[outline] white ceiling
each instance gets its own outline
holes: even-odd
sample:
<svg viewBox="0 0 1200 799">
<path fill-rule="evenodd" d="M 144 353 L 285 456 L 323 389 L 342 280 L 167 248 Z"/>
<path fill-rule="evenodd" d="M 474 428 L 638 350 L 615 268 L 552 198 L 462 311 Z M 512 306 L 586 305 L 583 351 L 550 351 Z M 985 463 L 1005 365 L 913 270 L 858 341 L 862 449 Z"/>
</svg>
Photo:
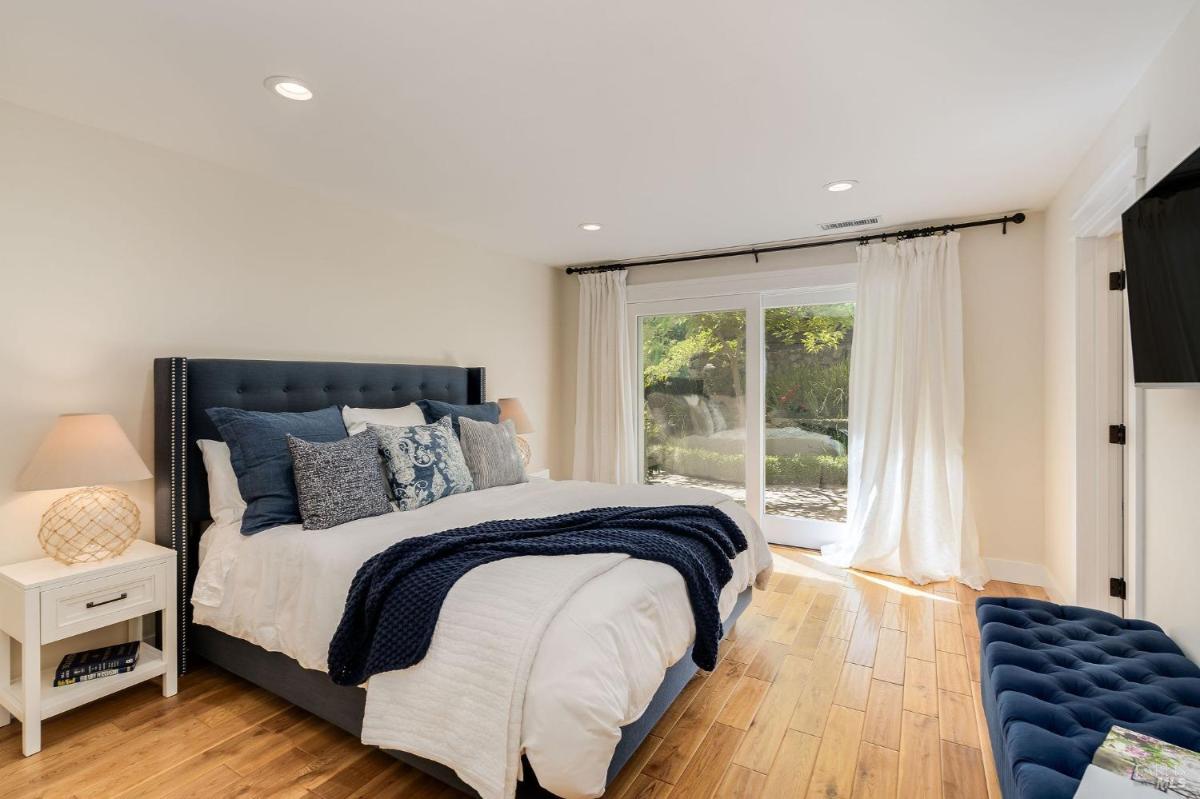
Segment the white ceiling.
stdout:
<svg viewBox="0 0 1200 799">
<path fill-rule="evenodd" d="M 74 0 L 0 1 L 0 98 L 182 152 L 404 216 L 483 244 L 547 263 L 579 262 L 815 235 L 818 222 L 879 213 L 891 224 L 1044 206 L 1185 13 L 1193 0 L 750 0 L 353 0 Z M 273 73 L 303 77 L 317 94 L 310 103 L 287 102 L 267 93 L 261 81 Z M 829 194 L 821 185 L 844 177 L 862 181 L 852 192 Z M 577 229 L 585 220 L 605 223 L 599 234 Z"/>
</svg>

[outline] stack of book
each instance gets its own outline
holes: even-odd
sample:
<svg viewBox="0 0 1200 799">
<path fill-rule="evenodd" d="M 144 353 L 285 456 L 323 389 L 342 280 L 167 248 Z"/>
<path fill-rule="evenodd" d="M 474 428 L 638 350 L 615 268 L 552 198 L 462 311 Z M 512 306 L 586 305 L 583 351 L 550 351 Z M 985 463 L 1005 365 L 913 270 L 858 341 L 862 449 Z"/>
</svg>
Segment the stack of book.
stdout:
<svg viewBox="0 0 1200 799">
<path fill-rule="evenodd" d="M 1147 735 L 1114 725 L 1097 751 L 1086 771 L 1076 794 L 1078 799 L 1200 799 L 1200 754 Z"/>
<path fill-rule="evenodd" d="M 139 656 L 140 642 L 135 641 L 66 655 L 60 663 L 56 672 L 53 686 L 59 687 L 129 672 L 135 668 Z"/>
</svg>

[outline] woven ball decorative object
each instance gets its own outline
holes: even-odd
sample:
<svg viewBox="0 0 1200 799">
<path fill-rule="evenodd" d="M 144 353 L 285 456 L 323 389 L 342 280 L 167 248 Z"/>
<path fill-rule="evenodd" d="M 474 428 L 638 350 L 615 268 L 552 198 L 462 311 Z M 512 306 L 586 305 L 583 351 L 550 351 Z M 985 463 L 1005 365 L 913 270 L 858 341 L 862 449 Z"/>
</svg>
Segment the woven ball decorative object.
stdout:
<svg viewBox="0 0 1200 799">
<path fill-rule="evenodd" d="M 39 543 L 50 556 L 65 564 L 101 561 L 118 555 L 125 551 L 137 537 L 141 522 L 139 509 L 127 494 L 112 488 L 95 486 L 75 490 L 56 500 L 43 515 L 38 537 Z"/>
<path fill-rule="evenodd" d="M 528 467 L 531 461 L 532 451 L 529 443 L 524 436 L 517 435 L 516 438 L 516 443 L 524 466 Z"/>
</svg>

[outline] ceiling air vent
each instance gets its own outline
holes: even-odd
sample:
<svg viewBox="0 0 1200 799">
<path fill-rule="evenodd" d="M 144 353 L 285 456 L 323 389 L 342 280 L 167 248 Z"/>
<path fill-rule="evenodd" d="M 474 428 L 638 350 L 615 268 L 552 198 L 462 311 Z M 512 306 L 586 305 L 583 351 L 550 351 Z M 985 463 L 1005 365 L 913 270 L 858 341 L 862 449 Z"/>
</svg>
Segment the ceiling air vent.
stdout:
<svg viewBox="0 0 1200 799">
<path fill-rule="evenodd" d="M 835 231 L 863 227 L 878 225 L 881 220 L 880 216 L 872 216 L 820 224 L 819 226 L 822 231 Z"/>
</svg>

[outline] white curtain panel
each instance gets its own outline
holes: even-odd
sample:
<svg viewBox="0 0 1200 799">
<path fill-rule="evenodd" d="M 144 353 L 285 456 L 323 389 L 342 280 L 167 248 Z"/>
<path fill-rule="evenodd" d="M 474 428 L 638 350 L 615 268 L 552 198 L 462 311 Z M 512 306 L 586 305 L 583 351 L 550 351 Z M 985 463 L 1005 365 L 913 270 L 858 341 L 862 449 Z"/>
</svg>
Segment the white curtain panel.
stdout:
<svg viewBox="0 0 1200 799">
<path fill-rule="evenodd" d="M 849 510 L 846 538 L 823 548 L 824 556 L 835 564 L 904 577 L 918 584 L 955 578 L 979 590 L 987 580 L 968 503 L 963 461 L 964 389 L 959 233 L 858 247 L 858 283 L 850 383 Z"/>
<path fill-rule="evenodd" d="M 574 462 L 573 475 L 575 479 L 612 483 L 630 483 L 636 480 L 633 455 L 634 441 L 629 387 L 630 373 L 630 357 L 626 323 L 626 274 L 624 270 L 579 275 L 580 286 Z"/>
</svg>

